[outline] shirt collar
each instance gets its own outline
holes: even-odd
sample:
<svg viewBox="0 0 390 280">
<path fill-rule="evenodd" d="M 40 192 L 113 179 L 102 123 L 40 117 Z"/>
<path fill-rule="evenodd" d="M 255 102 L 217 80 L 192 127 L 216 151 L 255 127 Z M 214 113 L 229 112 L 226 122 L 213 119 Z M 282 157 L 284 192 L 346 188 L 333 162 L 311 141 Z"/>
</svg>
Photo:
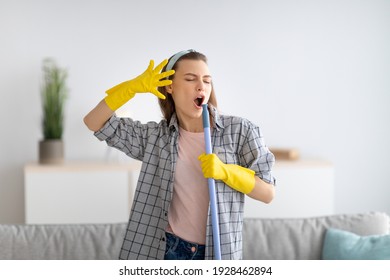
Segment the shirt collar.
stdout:
<svg viewBox="0 0 390 280">
<path fill-rule="evenodd" d="M 218 130 L 224 128 L 222 121 L 217 109 L 213 106 L 209 104 L 208 107 L 210 113 L 212 117 L 211 119 L 212 125 L 212 126 Z M 179 131 L 178 121 L 176 113 L 173 113 L 169 124 L 169 128 L 175 127 L 176 131 Z"/>
<path fill-rule="evenodd" d="M 221 118 L 217 109 L 213 106 L 209 104 L 208 107 L 211 114 L 212 118 L 213 127 L 217 129 L 217 130 L 225 128 L 224 127 Z"/>
<path fill-rule="evenodd" d="M 173 128 L 177 131 L 179 131 L 178 121 L 176 113 L 173 113 L 173 114 L 170 120 L 169 127 L 171 129 Z"/>
</svg>

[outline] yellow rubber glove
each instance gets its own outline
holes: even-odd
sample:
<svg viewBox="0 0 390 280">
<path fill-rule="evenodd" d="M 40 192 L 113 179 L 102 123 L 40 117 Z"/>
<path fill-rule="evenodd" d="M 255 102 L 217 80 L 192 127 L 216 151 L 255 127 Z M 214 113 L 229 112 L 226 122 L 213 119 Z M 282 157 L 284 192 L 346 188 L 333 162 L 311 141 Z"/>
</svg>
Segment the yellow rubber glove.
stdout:
<svg viewBox="0 0 390 280">
<path fill-rule="evenodd" d="M 250 193 L 253 189 L 255 185 L 255 173 L 253 170 L 246 168 L 233 164 L 226 164 L 221 161 L 216 154 L 206 154 L 202 153 L 198 158 L 201 162 L 201 167 L 205 178 L 213 178 L 217 180 L 221 180 L 229 186 L 234 189 L 245 194 Z"/>
<path fill-rule="evenodd" d="M 154 69 L 154 62 L 152 59 L 147 69 L 140 75 L 133 79 L 119 84 L 113 87 L 106 91 L 107 95 L 105 98 L 105 101 L 109 108 L 114 111 L 123 105 L 131 99 L 137 93 L 144 93 L 149 92 L 157 96 L 158 98 L 165 99 L 165 96 L 157 90 L 157 87 L 165 86 L 170 84 L 173 82 L 170 80 L 163 79 L 174 74 L 176 72 L 172 70 L 160 73 L 161 69 L 168 63 L 168 59 L 163 61 Z"/>
</svg>

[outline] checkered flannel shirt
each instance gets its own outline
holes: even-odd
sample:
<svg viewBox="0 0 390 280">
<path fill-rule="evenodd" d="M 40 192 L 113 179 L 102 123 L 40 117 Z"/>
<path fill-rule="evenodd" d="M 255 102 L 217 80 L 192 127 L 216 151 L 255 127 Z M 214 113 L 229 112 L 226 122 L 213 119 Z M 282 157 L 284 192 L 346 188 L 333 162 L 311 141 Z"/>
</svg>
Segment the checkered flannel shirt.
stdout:
<svg viewBox="0 0 390 280">
<path fill-rule="evenodd" d="M 122 247 L 120 252 L 119 259 L 164 259 L 166 243 L 165 232 L 168 222 L 168 211 L 173 192 L 175 168 L 178 156 L 178 143 L 179 129 L 176 115 L 172 116 L 169 125 L 165 119 L 158 123 L 150 122 L 143 124 L 128 118 L 119 118 L 114 115 L 106 123 L 95 135 L 100 141 L 106 141 L 108 146 L 114 147 L 122 151 L 132 158 L 142 161 L 142 165 L 135 193 L 129 220 Z M 213 152 L 224 162 L 230 164 L 237 164 L 255 171 L 256 175 L 268 183 L 275 184 L 275 179 L 270 172 L 275 160 L 274 156 L 265 145 L 263 137 L 259 128 L 248 120 L 231 116 L 219 115 L 216 109 L 211 106 L 210 111 L 212 116 L 213 126 L 211 137 Z M 222 259 L 242 259 L 242 236 L 244 203 L 245 195 L 227 186 L 221 181 L 215 180 L 220 231 L 221 253 Z M 210 206 L 209 208 L 206 235 L 206 246 L 205 259 L 214 259 Z"/>
</svg>

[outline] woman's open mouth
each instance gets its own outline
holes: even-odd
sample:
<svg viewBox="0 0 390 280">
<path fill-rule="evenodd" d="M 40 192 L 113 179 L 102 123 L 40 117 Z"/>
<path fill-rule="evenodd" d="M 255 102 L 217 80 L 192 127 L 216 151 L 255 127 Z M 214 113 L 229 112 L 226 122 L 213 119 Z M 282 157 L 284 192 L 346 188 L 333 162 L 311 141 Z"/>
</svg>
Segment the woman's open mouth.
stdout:
<svg viewBox="0 0 390 280">
<path fill-rule="evenodd" d="M 195 105 L 200 108 L 203 103 L 204 99 L 204 97 L 202 96 L 197 97 L 194 101 Z"/>
</svg>

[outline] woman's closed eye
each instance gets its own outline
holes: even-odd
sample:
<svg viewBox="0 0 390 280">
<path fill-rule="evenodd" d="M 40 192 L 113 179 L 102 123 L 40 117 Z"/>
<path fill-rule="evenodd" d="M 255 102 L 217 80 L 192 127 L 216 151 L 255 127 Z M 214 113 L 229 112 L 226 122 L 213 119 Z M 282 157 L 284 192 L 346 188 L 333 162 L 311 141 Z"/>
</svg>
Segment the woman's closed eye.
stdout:
<svg viewBox="0 0 390 280">
<path fill-rule="evenodd" d="M 192 82 L 197 82 L 197 79 L 185 79 L 185 81 Z M 207 84 L 211 84 L 211 81 L 209 80 L 203 80 L 203 83 Z"/>
<path fill-rule="evenodd" d="M 201 77 L 191 73 L 187 73 L 186 75 L 185 73 L 185 81 L 190 81 L 188 82 L 197 81 L 201 79 L 202 79 L 203 83 L 207 84 L 211 84 L 211 77 L 212 76 L 208 75 Z"/>
</svg>

